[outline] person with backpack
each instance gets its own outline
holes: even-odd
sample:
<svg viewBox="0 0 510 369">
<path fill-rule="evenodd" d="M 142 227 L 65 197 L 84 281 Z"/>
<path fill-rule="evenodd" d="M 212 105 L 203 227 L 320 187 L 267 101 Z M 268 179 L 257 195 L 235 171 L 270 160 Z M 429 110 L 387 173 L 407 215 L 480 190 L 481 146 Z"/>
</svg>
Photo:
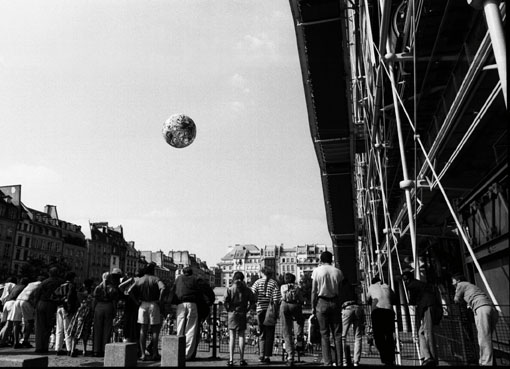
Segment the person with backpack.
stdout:
<svg viewBox="0 0 510 369">
<path fill-rule="evenodd" d="M 233 275 L 231 287 L 227 289 L 225 294 L 224 305 L 228 313 L 229 345 L 229 361 L 227 362 L 227 366 L 234 366 L 234 356 L 236 336 L 238 336 L 240 357 L 240 366 L 248 366 L 246 360 L 244 360 L 245 338 L 245 332 L 247 324 L 247 312 L 256 305 L 256 300 L 254 295 L 250 288 L 247 287 L 244 281 L 244 274 L 237 270 Z"/>
<path fill-rule="evenodd" d="M 304 333 L 304 324 L 305 320 L 302 311 L 302 306 L 304 302 L 304 297 L 300 288 L 296 283 L 296 278 L 294 274 L 290 273 L 286 273 L 284 277 L 285 284 L 282 285 L 280 289 L 282 298 L 280 313 L 280 316 L 283 323 L 283 333 L 285 344 L 289 354 L 287 364 L 288 365 L 293 367 L 296 350 L 296 346 L 294 340 L 294 319 L 298 325 L 297 338 L 298 342 L 302 342 Z"/>
<path fill-rule="evenodd" d="M 433 286 L 426 282 L 415 279 L 412 271 L 407 271 L 402 274 L 403 280 L 409 293 L 409 305 L 416 305 L 416 313 L 415 317 L 418 334 L 420 354 L 422 360 L 422 365 L 427 366 L 437 366 L 438 362 L 437 352 L 434 334 L 435 327 L 439 324 L 442 317 L 442 307 L 441 302 L 436 293 Z"/>
<path fill-rule="evenodd" d="M 73 272 L 68 272 L 65 277 L 65 282 L 58 287 L 53 293 L 52 298 L 57 304 L 56 321 L 55 344 L 56 355 L 71 355 L 71 349 L 72 339 L 68 333 L 68 330 L 70 323 L 72 317 L 78 308 L 78 297 L 76 287 L 74 281 L 76 274 Z M 62 350 L 64 339 L 66 346 L 66 350 Z"/>
</svg>

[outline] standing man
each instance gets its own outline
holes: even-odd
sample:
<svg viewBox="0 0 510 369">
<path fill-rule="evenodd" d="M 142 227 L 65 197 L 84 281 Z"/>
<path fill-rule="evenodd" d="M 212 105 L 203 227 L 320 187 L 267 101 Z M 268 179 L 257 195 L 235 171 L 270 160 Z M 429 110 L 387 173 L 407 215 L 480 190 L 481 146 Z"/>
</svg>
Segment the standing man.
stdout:
<svg viewBox="0 0 510 369">
<path fill-rule="evenodd" d="M 184 267 L 181 275 L 176 280 L 173 286 L 170 301 L 172 301 L 174 296 L 177 303 L 176 319 L 177 329 L 177 335 L 184 335 L 186 338 L 186 348 L 185 350 L 186 360 L 191 360 L 197 343 L 196 330 L 199 329 L 197 303 L 202 293 L 199 283 L 192 270 L 190 267 Z"/>
<path fill-rule="evenodd" d="M 374 277 L 371 282 L 372 283 L 368 290 L 367 295 L 368 301 L 372 303 L 372 311 L 371 315 L 372 323 L 372 329 L 376 346 L 380 354 L 381 362 L 385 365 L 394 365 L 395 355 L 394 325 L 395 315 L 393 308 L 394 293 L 389 286 L 381 281 L 378 277 Z"/>
<path fill-rule="evenodd" d="M 358 366 L 360 361 L 362 346 L 362 336 L 365 329 L 365 314 L 363 308 L 359 303 L 355 287 L 351 284 L 346 277 L 342 282 L 340 299 L 342 310 L 342 343 L 344 356 L 343 357 L 343 365 L 348 366 L 347 357 L 347 351 L 348 345 L 346 345 L 346 340 L 349 328 L 352 324 L 354 339 L 354 345 L 353 366 Z"/>
<path fill-rule="evenodd" d="M 57 355 L 66 355 L 71 353 L 71 348 L 72 340 L 68 332 L 68 328 L 70 324 L 71 318 L 78 309 L 78 299 L 76 287 L 74 281 L 76 274 L 73 272 L 68 272 L 65 277 L 65 282 L 58 287 L 53 294 L 53 298 L 57 303 L 55 341 L 55 349 Z M 66 350 L 62 350 L 64 341 L 65 341 Z"/>
<path fill-rule="evenodd" d="M 164 284 L 159 278 L 154 275 L 156 263 L 152 262 L 145 268 L 143 277 L 136 280 L 133 286 L 132 291 L 134 297 L 138 302 L 139 306 L 138 311 L 138 323 L 141 325 L 139 341 L 141 354 L 140 360 L 145 361 L 153 360 L 157 361 L 161 359 L 158 350 L 159 336 L 161 325 L 161 311 L 160 307 L 163 302 L 163 296 L 165 288 Z M 152 338 L 152 352 L 150 357 L 146 357 L 145 353 L 146 349 L 146 341 L 149 325 L 151 326 Z"/>
<path fill-rule="evenodd" d="M 427 366 L 436 366 L 438 363 L 434 332 L 435 327 L 438 325 L 442 317 L 442 305 L 436 294 L 432 285 L 423 281 L 416 280 L 411 271 L 407 271 L 402 274 L 403 280 L 409 293 L 409 305 L 416 305 L 415 325 L 418 332 L 419 346 L 422 365 Z"/>
<path fill-rule="evenodd" d="M 452 283 L 455 288 L 455 294 L 454 301 L 459 304 L 463 299 L 467 304 L 468 308 L 472 309 L 478 334 L 479 354 L 479 365 L 484 366 L 494 365 L 492 335 L 495 330 L 499 315 L 490 298 L 485 293 L 485 292 L 475 285 L 467 282 L 465 276 L 461 274 L 457 274 L 452 277 Z"/>
<path fill-rule="evenodd" d="M 57 307 L 57 302 L 51 299 L 53 292 L 61 285 L 63 281 L 58 275 L 58 270 L 55 266 L 49 269 L 49 277 L 43 281 L 41 283 L 34 292 L 34 300 L 36 308 L 35 329 L 35 353 L 48 353 L 51 331 L 55 323 Z"/>
<path fill-rule="evenodd" d="M 324 251 L 320 256 L 321 265 L 312 271 L 312 291 L 311 296 L 313 313 L 318 319 L 321 335 L 321 342 L 323 361 L 323 365 L 328 366 L 336 365 L 341 366 L 343 362 L 342 343 L 342 322 L 340 298 L 340 288 L 343 277 L 342 271 L 332 265 L 333 257 L 332 253 L 328 251 Z M 334 339 L 336 356 L 335 361 L 332 358 L 330 342 L 330 333 L 332 333 Z"/>
</svg>

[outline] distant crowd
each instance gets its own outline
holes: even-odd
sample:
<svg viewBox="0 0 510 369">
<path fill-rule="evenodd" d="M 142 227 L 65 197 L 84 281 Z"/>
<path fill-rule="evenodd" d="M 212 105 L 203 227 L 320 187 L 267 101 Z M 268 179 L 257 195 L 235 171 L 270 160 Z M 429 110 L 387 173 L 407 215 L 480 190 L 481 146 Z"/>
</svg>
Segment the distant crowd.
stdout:
<svg viewBox="0 0 510 369">
<path fill-rule="evenodd" d="M 60 276 L 57 268 L 51 268 L 47 274 L 41 274 L 36 280 L 9 278 L 3 283 L 0 301 L 2 305 L 0 347 L 33 348 L 36 353 L 49 354 L 52 331 L 55 337 L 52 349 L 58 355 L 104 357 L 107 343 L 120 340 L 137 343 L 139 361 L 160 361 L 159 340 L 160 331 L 171 306 L 175 307 L 176 329 L 174 334 L 185 336 L 185 360 L 195 359 L 200 333 L 200 328 L 209 316 L 215 295 L 208 282 L 196 277 L 188 266 L 171 287 L 166 285 L 154 274 L 156 263 L 152 263 L 134 276 L 125 276 L 119 268 L 103 273 L 100 284 L 96 285 L 89 278 L 80 286 L 75 285 L 75 272 Z M 287 356 L 286 365 L 294 366 L 296 353 L 308 343 L 321 344 L 322 364 L 326 366 L 360 365 L 362 337 L 365 333 L 365 313 L 356 290 L 339 269 L 332 264 L 332 254 L 326 251 L 321 254 L 319 266 L 313 270 L 311 295 L 312 313 L 308 321 L 308 336 L 305 337 L 303 307 L 305 297 L 295 275 L 286 272 L 283 285 L 278 284 L 271 268 L 264 267 L 260 278 L 249 288 L 241 271 L 234 272 L 231 285 L 225 292 L 224 307 L 228 313 L 229 355 L 227 366 L 235 366 L 234 356 L 236 345 L 239 349 L 239 366 L 248 366 L 245 356 L 245 335 L 249 312 L 254 311 L 257 319 L 257 339 L 261 364 L 271 364 L 277 320 L 281 319 Z M 408 270 L 401 275 L 409 296 L 409 303 L 416 306 L 415 324 L 421 363 L 428 366 L 439 365 L 433 331 L 442 319 L 442 303 L 432 285 L 414 278 L 414 274 Z M 395 292 L 376 275 L 372 280 L 366 296 L 371 306 L 371 331 L 383 365 L 395 365 Z M 478 287 L 466 281 L 464 276 L 457 274 L 451 280 L 456 290 L 454 302 L 465 302 L 473 312 L 478 333 L 479 365 L 494 365 L 492 337 L 498 318 L 498 311 L 484 292 Z M 347 333 L 352 326 L 354 337 L 353 355 L 346 343 Z M 32 332 L 36 334 L 34 344 L 29 343 Z M 77 350 L 77 343 L 82 340 L 83 350 Z"/>
</svg>

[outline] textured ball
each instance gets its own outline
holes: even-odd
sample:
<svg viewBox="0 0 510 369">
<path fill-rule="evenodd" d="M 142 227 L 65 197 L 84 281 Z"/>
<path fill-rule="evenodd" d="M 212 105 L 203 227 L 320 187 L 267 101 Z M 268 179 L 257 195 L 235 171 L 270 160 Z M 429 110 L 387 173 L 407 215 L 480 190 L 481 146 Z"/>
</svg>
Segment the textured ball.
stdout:
<svg viewBox="0 0 510 369">
<path fill-rule="evenodd" d="M 183 114 L 175 114 L 171 116 L 164 122 L 162 130 L 163 137 L 164 137 L 166 142 L 173 147 L 178 148 L 183 148 L 189 146 L 194 140 L 196 136 L 196 126 L 193 120 L 189 117 Z"/>
</svg>

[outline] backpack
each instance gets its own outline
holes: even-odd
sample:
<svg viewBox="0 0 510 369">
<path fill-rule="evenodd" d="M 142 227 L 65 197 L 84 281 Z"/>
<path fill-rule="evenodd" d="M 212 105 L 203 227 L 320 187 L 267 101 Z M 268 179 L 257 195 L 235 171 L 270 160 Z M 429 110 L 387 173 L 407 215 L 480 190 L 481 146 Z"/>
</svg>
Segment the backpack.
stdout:
<svg viewBox="0 0 510 369">
<path fill-rule="evenodd" d="M 292 284 L 288 284 L 288 288 L 284 293 L 282 298 L 286 303 L 290 303 L 294 304 L 299 303 L 299 300 L 297 295 L 298 291 L 297 286 L 296 288 L 295 284 L 291 283 Z"/>
</svg>

